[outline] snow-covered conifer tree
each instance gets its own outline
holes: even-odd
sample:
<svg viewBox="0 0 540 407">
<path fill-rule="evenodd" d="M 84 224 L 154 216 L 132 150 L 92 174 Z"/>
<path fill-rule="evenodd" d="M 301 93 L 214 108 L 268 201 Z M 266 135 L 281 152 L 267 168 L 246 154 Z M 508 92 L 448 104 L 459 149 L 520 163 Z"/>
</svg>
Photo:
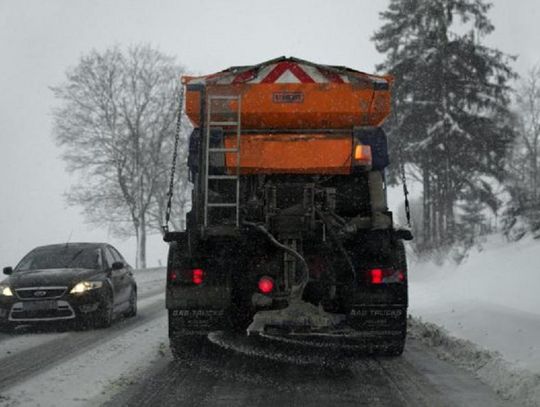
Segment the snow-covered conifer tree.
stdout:
<svg viewBox="0 0 540 407">
<path fill-rule="evenodd" d="M 450 245 L 460 238 L 456 224 L 460 220 L 456 210 L 458 202 L 471 196 L 482 197 L 491 196 L 489 179 L 501 176 L 503 158 L 508 144 L 514 137 L 507 119 L 508 115 L 509 91 L 508 82 L 514 75 L 509 65 L 510 58 L 498 51 L 482 44 L 483 38 L 495 29 L 486 15 L 491 5 L 483 0 L 391 0 L 388 9 L 381 14 L 383 24 L 373 37 L 378 51 L 385 54 L 386 59 L 377 69 L 395 75 L 394 94 L 394 114 L 388 125 L 389 135 L 393 158 L 418 169 L 423 186 L 423 220 L 417 231 L 421 231 L 418 243 L 425 250 Z M 482 192 L 470 194 L 470 189 Z"/>
</svg>

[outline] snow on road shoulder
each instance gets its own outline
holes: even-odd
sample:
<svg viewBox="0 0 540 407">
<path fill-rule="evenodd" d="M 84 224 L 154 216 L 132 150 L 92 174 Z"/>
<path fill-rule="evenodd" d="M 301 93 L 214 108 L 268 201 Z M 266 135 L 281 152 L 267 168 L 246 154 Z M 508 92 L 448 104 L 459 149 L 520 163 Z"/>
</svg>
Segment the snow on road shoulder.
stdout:
<svg viewBox="0 0 540 407">
<path fill-rule="evenodd" d="M 134 277 L 138 285 L 139 284 L 144 284 L 152 282 L 160 282 L 165 283 L 165 268 L 161 267 L 155 267 L 157 268 L 137 269 L 133 270 Z"/>
<path fill-rule="evenodd" d="M 410 264 L 410 277 L 412 297 L 411 307 L 424 308 L 442 300 L 449 303 L 458 303 L 469 300 L 481 301 L 526 312 L 540 314 L 540 297 L 537 293 L 540 283 L 540 240 L 529 238 L 519 242 L 509 242 L 503 237 L 499 235 L 493 235 L 486 241 L 481 249 L 476 248 L 471 250 L 468 257 L 461 265 L 457 266 L 449 261 L 442 265 L 438 265 L 433 262 L 419 262 Z"/>
<path fill-rule="evenodd" d="M 133 271 L 134 277 L 138 287 L 138 291 L 139 297 L 147 292 L 155 290 L 158 287 L 162 287 L 165 291 L 165 268 L 161 267 L 155 267 L 157 268 L 140 269 L 136 269 Z"/>
<path fill-rule="evenodd" d="M 10 357 L 18 353 L 26 351 L 38 346 L 69 336 L 69 332 L 56 332 L 36 332 L 20 334 L 6 335 L 2 335 L 6 338 L 0 342 L 0 367 L 2 364 L 2 358 Z"/>
<path fill-rule="evenodd" d="M 484 349 L 470 341 L 453 337 L 448 332 L 434 324 L 422 321 L 416 318 L 410 318 L 408 326 L 409 337 L 418 339 L 436 353 L 439 358 L 450 361 L 470 371 L 504 398 L 516 402 L 520 405 L 534 407 L 540 406 L 540 375 L 532 373 L 525 369 L 520 369 L 503 359 L 500 353 Z"/>
<path fill-rule="evenodd" d="M 477 372 L 481 379 L 507 397 L 532 405 L 540 405 L 540 297 L 537 292 L 540 287 L 540 241 L 528 238 L 516 243 L 509 243 L 499 236 L 491 236 L 481 249 L 473 249 L 464 263 L 458 266 L 453 263 L 440 265 L 430 262 L 410 262 L 410 314 L 417 318 L 413 320 L 424 338 L 428 338 L 431 345 L 472 370 Z M 419 319 L 437 325 L 421 324 Z"/>
<path fill-rule="evenodd" d="M 99 346 L 90 349 L 73 358 L 67 363 L 63 363 L 41 373 L 2 392 L 0 400 L 0 405 L 4 407 L 25 406 L 78 406 L 101 405 L 123 388 L 134 382 L 134 378 L 146 370 L 153 363 L 166 355 L 167 341 L 166 317 L 163 312 L 163 315 L 113 338 Z M 140 301 L 139 306 L 143 309 L 155 302 L 158 297 L 161 301 L 161 294 Z"/>
</svg>

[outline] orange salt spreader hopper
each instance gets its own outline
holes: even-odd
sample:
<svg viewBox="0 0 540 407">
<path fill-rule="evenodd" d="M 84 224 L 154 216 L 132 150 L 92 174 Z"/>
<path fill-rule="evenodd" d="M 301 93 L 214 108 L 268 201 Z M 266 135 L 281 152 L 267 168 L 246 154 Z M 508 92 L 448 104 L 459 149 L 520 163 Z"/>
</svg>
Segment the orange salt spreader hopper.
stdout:
<svg viewBox="0 0 540 407">
<path fill-rule="evenodd" d="M 224 147 L 236 148 L 238 126 L 222 124 L 235 121 L 240 108 L 240 174 L 296 173 L 313 174 L 349 174 L 354 163 L 356 142 L 353 136 L 353 129 L 361 127 L 379 127 L 390 113 L 390 87 L 393 77 L 372 75 L 344 67 L 321 65 L 294 58 L 282 57 L 252 66 L 233 67 L 211 75 L 197 77 L 183 76 L 182 81 L 186 88 L 186 113 L 195 127 L 201 127 L 201 117 L 209 121 L 208 107 L 211 111 L 211 122 L 220 122 L 224 135 Z M 230 174 L 236 171 L 238 154 L 226 153 L 225 163 Z M 216 96 L 241 96 L 240 107 L 236 100 L 211 99 Z"/>
</svg>

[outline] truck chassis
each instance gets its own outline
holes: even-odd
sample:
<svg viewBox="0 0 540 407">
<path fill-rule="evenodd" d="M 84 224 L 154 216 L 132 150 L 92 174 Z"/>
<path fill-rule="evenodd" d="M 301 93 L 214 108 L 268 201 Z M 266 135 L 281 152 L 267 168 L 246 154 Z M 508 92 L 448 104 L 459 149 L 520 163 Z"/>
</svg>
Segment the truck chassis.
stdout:
<svg viewBox="0 0 540 407">
<path fill-rule="evenodd" d="M 201 343 L 200 337 L 216 330 L 230 330 L 308 340 L 311 335 L 339 337 L 387 354 L 402 354 L 405 341 L 408 298 L 406 257 L 403 241 L 413 238 L 408 230 L 396 230 L 387 206 L 384 170 L 388 163 L 386 137 L 380 126 L 357 126 L 349 130 L 305 130 L 292 128 L 266 129 L 242 129 L 242 93 L 249 87 L 232 94 L 227 86 L 216 92 L 204 85 L 187 83 L 187 91 L 199 101 L 198 123 L 190 138 L 188 164 L 193 185 L 191 210 L 187 215 L 187 229 L 181 232 L 166 232 L 164 239 L 170 244 L 167 271 L 166 302 L 169 318 L 169 335 L 172 352 L 178 357 L 188 348 L 185 343 Z M 317 157 L 305 156 L 305 145 L 328 142 L 354 149 L 343 166 L 331 154 L 322 152 L 334 167 L 320 170 L 302 168 L 290 171 L 279 167 L 284 164 L 270 154 L 281 154 L 274 146 L 281 140 L 292 141 L 288 146 L 307 167 L 319 162 Z M 264 312 L 290 309 L 293 304 L 310 304 L 323 318 L 334 322 L 319 325 L 308 315 L 283 321 L 269 322 L 254 330 L 254 318 Z M 302 92 L 278 92 L 273 95 L 273 103 L 304 103 Z M 373 79 L 373 92 L 386 92 L 379 79 Z M 247 77 L 245 68 L 230 69 L 241 77 Z M 246 147 L 250 147 L 247 162 L 240 153 Z M 260 167 L 276 166 L 277 171 L 256 169 Z M 366 80 L 358 72 L 350 80 Z M 258 145 L 266 151 L 264 155 L 253 148 Z M 377 121 L 385 118 L 378 109 Z"/>
</svg>

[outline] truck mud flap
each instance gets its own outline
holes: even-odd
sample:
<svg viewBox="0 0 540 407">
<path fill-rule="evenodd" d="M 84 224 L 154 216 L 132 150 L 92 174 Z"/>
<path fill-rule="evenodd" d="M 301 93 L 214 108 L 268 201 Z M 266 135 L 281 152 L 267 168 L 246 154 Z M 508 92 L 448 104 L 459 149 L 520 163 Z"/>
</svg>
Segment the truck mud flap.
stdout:
<svg viewBox="0 0 540 407">
<path fill-rule="evenodd" d="M 402 305 L 385 305 L 383 306 L 354 306 L 347 318 L 347 322 L 349 326 L 357 331 L 365 332 L 375 336 L 379 335 L 384 336 L 391 336 L 400 337 L 405 335 L 406 330 L 407 312 L 407 308 Z"/>
<path fill-rule="evenodd" d="M 187 334 L 198 333 L 207 333 L 216 330 L 226 329 L 228 326 L 228 319 L 226 316 L 225 310 L 201 309 L 169 309 L 169 337 Z"/>
</svg>

